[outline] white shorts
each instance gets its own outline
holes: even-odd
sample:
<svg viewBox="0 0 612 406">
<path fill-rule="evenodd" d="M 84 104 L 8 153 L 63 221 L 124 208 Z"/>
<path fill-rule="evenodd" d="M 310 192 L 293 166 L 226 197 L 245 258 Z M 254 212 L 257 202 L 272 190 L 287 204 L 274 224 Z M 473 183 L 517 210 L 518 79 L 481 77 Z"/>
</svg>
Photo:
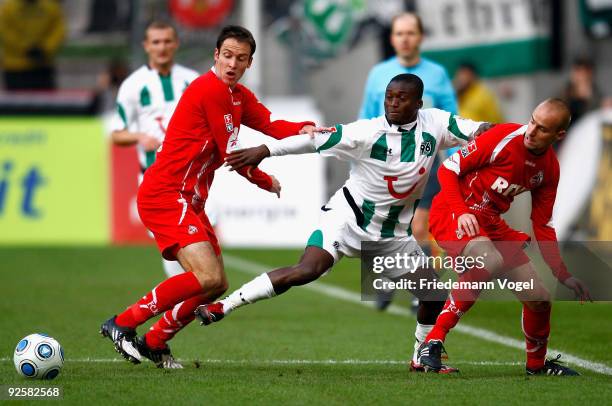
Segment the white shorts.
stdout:
<svg viewBox="0 0 612 406">
<path fill-rule="evenodd" d="M 354 258 L 360 258 L 362 251 L 362 242 L 379 242 L 382 244 L 376 244 L 377 250 L 375 255 L 394 255 L 398 252 L 425 258 L 425 254 L 416 241 L 412 236 L 389 238 L 383 238 L 379 236 L 374 236 L 361 228 L 357 223 L 355 214 L 349 205 L 341 189 L 332 196 L 327 204 L 322 207 L 317 228 L 311 235 L 306 246 L 316 246 L 328 252 L 333 257 L 335 265 L 343 256 Z M 389 270 L 384 276 L 391 278 L 396 278 L 408 272 L 416 271 L 407 267 L 399 270 Z"/>
</svg>

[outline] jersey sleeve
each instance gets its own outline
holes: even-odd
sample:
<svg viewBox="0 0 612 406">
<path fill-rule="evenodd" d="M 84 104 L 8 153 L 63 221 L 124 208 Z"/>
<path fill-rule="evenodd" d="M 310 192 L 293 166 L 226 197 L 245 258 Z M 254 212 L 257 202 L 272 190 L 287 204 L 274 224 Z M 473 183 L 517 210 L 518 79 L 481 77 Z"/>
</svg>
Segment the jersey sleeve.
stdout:
<svg viewBox="0 0 612 406">
<path fill-rule="evenodd" d="M 296 122 L 281 120 L 270 121 L 271 112 L 255 97 L 255 95 L 246 88 L 242 88 L 244 96 L 243 101 L 244 105 L 243 108 L 242 123 L 251 128 L 277 139 L 281 139 L 290 136 L 298 134 L 301 129 L 306 125 L 315 125 L 315 123 L 310 121 Z"/>
<path fill-rule="evenodd" d="M 457 217 L 470 211 L 464 201 L 459 184 L 459 178 L 472 171 L 487 165 L 493 160 L 496 148 L 502 139 L 516 129 L 520 128 L 520 124 L 502 124 L 494 127 L 484 133 L 477 138 L 469 142 L 445 160 L 438 170 L 438 179 L 441 186 L 441 190 L 449 206 Z"/>
<path fill-rule="evenodd" d="M 368 120 L 362 120 L 348 124 L 339 124 L 330 128 L 330 131 L 317 134 L 314 139 L 314 146 L 316 150 L 321 156 L 328 157 L 334 157 L 340 160 L 346 161 L 357 160 L 360 158 L 362 150 L 362 143 L 359 136 L 364 129 L 363 126 L 368 124 Z"/>
<path fill-rule="evenodd" d="M 440 130 L 442 135 L 440 148 L 443 149 L 451 148 L 466 144 L 468 142 L 474 140 L 475 136 L 474 135 L 483 122 L 470 120 L 457 115 L 452 114 L 448 111 L 436 110 L 432 109 L 432 113 L 434 113 L 436 117 L 436 121 L 439 122 L 442 128 Z"/>
<path fill-rule="evenodd" d="M 262 189 L 268 191 L 272 188 L 272 178 L 268 174 L 256 167 L 250 166 L 245 166 L 237 170 L 238 173 L 250 182 Z"/>
<path fill-rule="evenodd" d="M 136 124 L 137 108 L 134 96 L 133 96 L 128 82 L 125 81 L 120 87 L 117 95 L 116 104 L 116 111 L 113 116 L 111 124 L 111 131 L 130 130 Z"/>
<path fill-rule="evenodd" d="M 563 282 L 571 276 L 562 260 L 558 244 L 555 230 L 552 223 L 552 216 L 559 176 L 558 166 L 551 171 L 551 179 L 539 187 L 531 191 L 532 197 L 532 206 L 531 217 L 534 234 L 538 244 L 542 256 L 554 275 L 559 281 Z"/>
</svg>

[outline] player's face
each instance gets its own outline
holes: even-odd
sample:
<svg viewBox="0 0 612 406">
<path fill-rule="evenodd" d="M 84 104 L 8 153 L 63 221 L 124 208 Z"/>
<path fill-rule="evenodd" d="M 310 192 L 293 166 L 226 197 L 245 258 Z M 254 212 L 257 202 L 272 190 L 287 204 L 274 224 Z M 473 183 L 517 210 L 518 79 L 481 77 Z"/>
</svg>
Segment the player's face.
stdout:
<svg viewBox="0 0 612 406">
<path fill-rule="evenodd" d="M 172 28 L 149 28 L 146 33 L 146 37 L 143 43 L 144 49 L 148 56 L 150 66 L 154 68 L 165 67 L 172 64 L 174 60 L 174 56 L 179 45 L 178 39 L 175 32 Z"/>
<path fill-rule="evenodd" d="M 395 51 L 396 55 L 401 58 L 410 59 L 418 56 L 421 43 L 423 39 L 423 35 L 419 30 L 416 17 L 409 15 L 398 18 L 395 22 L 392 27 L 390 42 Z"/>
<path fill-rule="evenodd" d="M 413 87 L 401 82 L 391 82 L 387 87 L 384 100 L 385 116 L 390 124 L 400 125 L 407 124 L 415 120 L 418 111 L 422 106 L 422 100 L 417 97 L 415 89 Z"/>
<path fill-rule="evenodd" d="M 215 58 L 215 69 L 220 79 L 225 83 L 232 88 L 236 85 L 246 70 L 250 66 L 252 61 L 250 44 L 244 42 L 240 42 L 233 38 L 229 38 L 223 41 L 220 49 L 215 49 L 214 60 Z"/>
<path fill-rule="evenodd" d="M 527 149 L 537 154 L 545 152 L 548 147 L 565 135 L 565 130 L 560 129 L 561 123 L 561 119 L 557 110 L 549 108 L 545 105 L 539 105 L 534 111 L 528 124 L 528 127 L 524 137 L 524 144 Z"/>
</svg>

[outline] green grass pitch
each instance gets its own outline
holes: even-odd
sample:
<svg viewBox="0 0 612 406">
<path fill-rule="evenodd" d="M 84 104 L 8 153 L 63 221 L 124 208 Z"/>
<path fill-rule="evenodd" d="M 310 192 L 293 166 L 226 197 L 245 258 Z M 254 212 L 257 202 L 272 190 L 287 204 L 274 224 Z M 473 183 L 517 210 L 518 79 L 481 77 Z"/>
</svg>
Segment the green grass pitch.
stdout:
<svg viewBox="0 0 612 406">
<path fill-rule="evenodd" d="M 64 394 L 62 402 L 74 404 L 250 404 L 483 404 L 609 404 L 612 398 L 612 376 L 572 365 L 582 373 L 582 377 L 525 377 L 522 351 L 454 331 L 445 344 L 450 356 L 449 363 L 460 368 L 462 373 L 454 376 L 408 373 L 407 363 L 412 353 L 414 318 L 379 312 L 359 304 L 325 295 L 311 289 L 295 288 L 283 296 L 238 310 L 221 323 L 206 327 L 191 324 L 172 341 L 173 353 L 187 365 L 184 370 L 160 370 L 147 363 L 136 366 L 127 363 L 114 352 L 109 341 L 98 334 L 100 323 L 133 302 L 163 278 L 159 256 L 153 247 L 123 248 L 0 248 L 0 310 L 2 317 L 0 332 L 0 385 L 62 386 Z M 612 367 L 612 303 L 585 304 L 558 302 L 553 305 L 551 347 L 584 359 Z M 13 350 L 19 339 L 32 332 L 44 332 L 60 340 L 66 355 L 66 363 L 60 376 L 52 382 L 30 382 L 18 376 L 12 362 Z M 520 340 L 520 304 L 513 302 L 477 303 L 461 322 Z M 227 250 L 226 254 L 270 267 L 293 264 L 299 258 L 300 250 Z M 357 292 L 359 288 L 359 262 L 344 259 L 330 274 L 321 279 L 322 283 Z M 231 290 L 252 278 L 253 274 L 235 265 L 226 266 Z M 406 306 L 408 298 L 398 300 L 399 306 Z"/>
</svg>

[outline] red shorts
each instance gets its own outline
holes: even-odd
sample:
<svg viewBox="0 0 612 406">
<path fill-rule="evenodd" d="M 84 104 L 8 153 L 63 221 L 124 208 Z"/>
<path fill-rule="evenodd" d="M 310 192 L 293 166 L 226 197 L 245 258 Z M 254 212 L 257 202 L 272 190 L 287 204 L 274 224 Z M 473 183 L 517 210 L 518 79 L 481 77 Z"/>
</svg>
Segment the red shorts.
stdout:
<svg viewBox="0 0 612 406">
<path fill-rule="evenodd" d="M 217 237 L 204 210 L 197 210 L 189 203 L 182 203 L 177 200 L 173 202 L 167 199 L 154 201 L 147 199 L 143 199 L 139 196 L 137 201 L 139 215 L 145 227 L 151 231 L 163 257 L 168 260 L 176 260 L 179 249 L 194 243 L 208 241 L 212 246 L 216 255 L 220 255 L 221 253 Z"/>
<path fill-rule="evenodd" d="M 494 244 L 504 259 L 504 268 L 512 269 L 529 262 L 530 260 L 523 250 L 526 245 L 531 239 L 529 235 L 523 232 L 512 229 L 501 217 L 493 217 L 472 213 L 476 216 L 480 227 L 478 235 L 489 238 Z M 458 230 L 457 219 L 455 215 L 445 203 L 439 193 L 433 200 L 429 218 L 429 230 L 438 244 L 452 257 L 460 256 L 468 242 L 474 238 Z"/>
</svg>

